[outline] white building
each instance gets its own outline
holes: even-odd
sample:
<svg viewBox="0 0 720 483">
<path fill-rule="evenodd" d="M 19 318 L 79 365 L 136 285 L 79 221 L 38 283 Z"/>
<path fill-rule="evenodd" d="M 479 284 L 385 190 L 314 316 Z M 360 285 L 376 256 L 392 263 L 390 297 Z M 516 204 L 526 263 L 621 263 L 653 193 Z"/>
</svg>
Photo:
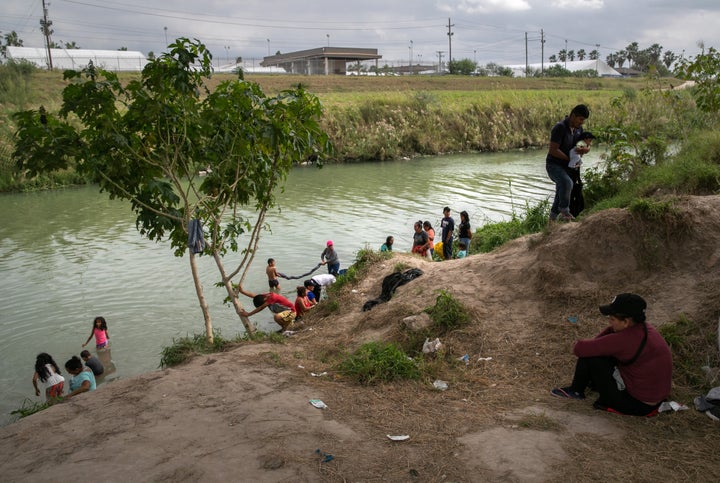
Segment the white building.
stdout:
<svg viewBox="0 0 720 483">
<path fill-rule="evenodd" d="M 78 70 L 87 66 L 90 61 L 96 66 L 108 71 L 141 71 L 147 63 L 147 59 L 141 52 L 135 51 L 95 50 L 87 49 L 50 49 L 53 69 L 64 70 L 69 69 Z M 7 46 L 7 59 L 17 61 L 24 60 L 34 64 L 41 68 L 48 68 L 50 63 L 48 57 L 48 51 L 44 48 L 20 47 Z"/>
</svg>

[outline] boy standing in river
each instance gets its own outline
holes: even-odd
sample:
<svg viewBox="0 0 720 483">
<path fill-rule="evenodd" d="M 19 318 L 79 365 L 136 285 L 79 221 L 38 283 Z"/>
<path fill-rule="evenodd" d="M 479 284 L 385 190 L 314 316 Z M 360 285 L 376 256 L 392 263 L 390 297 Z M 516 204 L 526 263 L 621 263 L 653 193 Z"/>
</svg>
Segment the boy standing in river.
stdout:
<svg viewBox="0 0 720 483">
<path fill-rule="evenodd" d="M 276 292 L 280 293 L 279 277 L 277 269 L 275 265 L 275 261 L 273 258 L 269 258 L 267 262 L 266 272 L 268 279 L 268 283 L 270 290 Z"/>
</svg>

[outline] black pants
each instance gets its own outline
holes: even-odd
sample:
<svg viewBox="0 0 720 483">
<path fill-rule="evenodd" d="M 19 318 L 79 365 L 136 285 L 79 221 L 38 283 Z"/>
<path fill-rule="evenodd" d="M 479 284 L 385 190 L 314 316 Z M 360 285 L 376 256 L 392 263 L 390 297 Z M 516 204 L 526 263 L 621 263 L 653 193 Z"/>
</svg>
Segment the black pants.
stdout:
<svg viewBox="0 0 720 483">
<path fill-rule="evenodd" d="M 588 358 L 578 358 L 572 383 L 571 389 L 583 395 L 587 387 L 592 387 L 599 393 L 598 404 L 605 407 L 613 409 L 623 414 L 640 416 L 644 416 L 656 409 L 659 405 L 648 405 L 634 398 L 625 390 L 619 390 L 613 375 L 616 364 L 615 359 L 610 357 L 592 357 Z"/>
<path fill-rule="evenodd" d="M 320 298 L 321 294 L 322 286 L 313 279 L 311 279 L 311 281 L 313 285 L 312 291 L 315 296 L 316 302 L 320 303 Z"/>
</svg>

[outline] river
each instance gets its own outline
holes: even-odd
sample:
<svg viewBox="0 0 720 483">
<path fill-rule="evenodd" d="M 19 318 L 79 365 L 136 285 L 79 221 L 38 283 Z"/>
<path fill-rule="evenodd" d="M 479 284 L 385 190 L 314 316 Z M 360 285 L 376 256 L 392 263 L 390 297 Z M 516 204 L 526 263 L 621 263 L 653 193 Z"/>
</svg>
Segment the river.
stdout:
<svg viewBox="0 0 720 483">
<path fill-rule="evenodd" d="M 11 421 L 9 412 L 20 407 L 26 398 L 37 402 L 32 386 L 35 356 L 40 352 L 49 352 L 61 368 L 73 354 L 78 355 L 91 332 L 92 319 L 99 314 L 107 318 L 113 370 L 102 383 L 158 369 L 161 350 L 175 338 L 204 332 L 203 320 L 194 291 L 187 257 L 175 258 L 168 244 L 147 241 L 138 234 L 128 202 L 110 200 L 94 186 L 53 191 L 0 196 L 0 289 L 3 295 L 0 304 L 0 426 Z M 333 240 L 343 269 L 352 263 L 358 250 L 367 247 L 378 249 L 388 234 L 395 237 L 395 251 L 410 251 L 414 221 L 424 219 L 438 227 L 444 205 L 450 206 L 457 223 L 460 210 L 469 211 L 472 227 L 522 214 L 527 200 L 532 203 L 552 196 L 554 187 L 544 172 L 544 151 L 442 156 L 400 161 L 294 168 L 279 199 L 279 207 L 267 216 L 272 231 L 264 234 L 245 288 L 257 293 L 268 290 L 264 269 L 268 257 L 275 257 L 279 271 L 289 275 L 300 275 L 316 265 L 327 240 Z M 212 258 L 200 257 L 199 264 L 215 327 L 228 339 L 244 331 L 232 308 L 223 304 L 224 289 L 213 287 L 218 278 Z M 262 331 L 276 328 L 267 312 L 252 317 Z M 280 280 L 283 294 L 293 300 L 296 281 Z M 598 162 L 597 154 L 586 155 L 586 166 Z M 240 256 L 232 255 L 225 258 L 229 267 Z M 94 353 L 94 339 L 88 346 Z"/>
</svg>

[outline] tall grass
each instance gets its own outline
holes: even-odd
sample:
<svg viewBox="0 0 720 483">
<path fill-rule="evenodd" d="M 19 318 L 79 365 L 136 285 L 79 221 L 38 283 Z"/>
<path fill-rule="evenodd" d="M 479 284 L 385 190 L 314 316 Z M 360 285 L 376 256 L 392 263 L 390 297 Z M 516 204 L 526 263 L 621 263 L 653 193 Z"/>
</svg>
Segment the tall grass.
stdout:
<svg viewBox="0 0 720 483">
<path fill-rule="evenodd" d="M 417 362 L 409 358 L 401 348 L 392 343 L 369 342 L 363 345 L 353 353 L 346 354 L 337 367 L 338 372 L 364 385 L 370 385 L 382 382 L 389 382 L 406 379 L 415 380 L 421 378 L 421 371 Z"/>
</svg>

